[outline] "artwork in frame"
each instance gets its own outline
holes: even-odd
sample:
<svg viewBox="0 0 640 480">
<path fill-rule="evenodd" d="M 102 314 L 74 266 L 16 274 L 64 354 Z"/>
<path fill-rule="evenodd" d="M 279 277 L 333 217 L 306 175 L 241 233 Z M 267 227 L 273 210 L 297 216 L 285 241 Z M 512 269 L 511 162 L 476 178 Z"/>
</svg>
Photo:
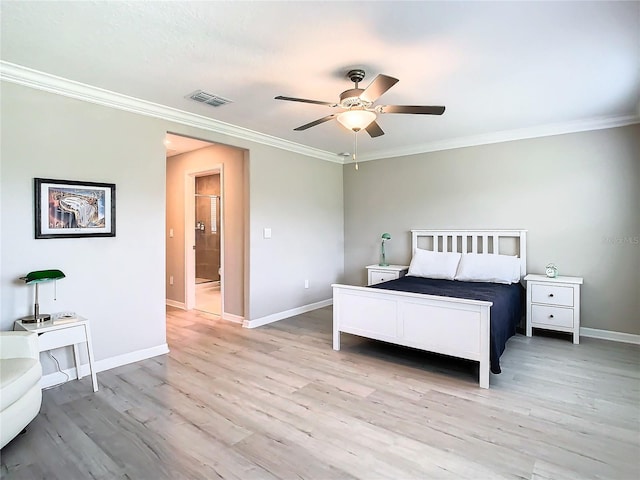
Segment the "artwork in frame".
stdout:
<svg viewBox="0 0 640 480">
<path fill-rule="evenodd" d="M 115 184 L 65 180 L 34 178 L 35 202 L 35 239 L 96 237 L 114 237 L 116 232 L 115 225 Z"/>
</svg>

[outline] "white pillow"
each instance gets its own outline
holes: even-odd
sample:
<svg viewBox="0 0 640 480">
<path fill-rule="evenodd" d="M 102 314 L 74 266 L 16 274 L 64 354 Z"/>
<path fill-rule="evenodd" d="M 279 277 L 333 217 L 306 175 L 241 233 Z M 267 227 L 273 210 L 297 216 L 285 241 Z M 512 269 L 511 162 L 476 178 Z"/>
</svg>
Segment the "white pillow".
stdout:
<svg viewBox="0 0 640 480">
<path fill-rule="evenodd" d="M 461 256 L 461 253 L 437 252 L 421 249 L 415 249 L 407 275 L 428 278 L 453 280 L 455 276 Z"/>
<path fill-rule="evenodd" d="M 460 261 L 457 272 L 455 276 L 455 280 L 477 282 L 490 282 L 508 284 L 514 283 L 520 281 L 520 259 L 514 256 L 487 254 L 463 254 Z"/>
</svg>

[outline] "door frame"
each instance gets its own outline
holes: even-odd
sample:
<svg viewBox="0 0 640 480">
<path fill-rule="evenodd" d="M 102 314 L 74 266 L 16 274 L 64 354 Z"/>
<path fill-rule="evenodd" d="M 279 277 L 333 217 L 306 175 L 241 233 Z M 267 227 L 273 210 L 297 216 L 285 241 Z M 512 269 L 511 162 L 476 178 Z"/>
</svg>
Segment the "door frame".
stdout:
<svg viewBox="0 0 640 480">
<path fill-rule="evenodd" d="M 184 260 L 185 270 L 184 274 L 185 282 L 185 309 L 190 310 L 194 309 L 196 304 L 195 263 L 195 225 L 196 221 L 195 214 L 195 190 L 196 178 L 213 174 L 220 174 L 220 196 L 219 200 L 220 214 L 219 232 L 220 238 L 220 285 L 221 307 L 221 317 L 225 316 L 224 301 L 224 291 L 225 287 L 224 274 L 224 238 L 224 164 L 214 164 L 204 170 L 189 170 L 185 172 L 185 193 L 184 202 L 185 208 L 184 215 L 185 249 L 184 247 L 185 262 Z"/>
</svg>

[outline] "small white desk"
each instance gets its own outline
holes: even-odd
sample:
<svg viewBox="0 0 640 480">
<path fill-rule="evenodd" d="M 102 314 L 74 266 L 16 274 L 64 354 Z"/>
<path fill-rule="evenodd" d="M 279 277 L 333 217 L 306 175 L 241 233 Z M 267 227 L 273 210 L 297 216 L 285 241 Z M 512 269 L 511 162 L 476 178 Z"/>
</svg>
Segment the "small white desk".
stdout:
<svg viewBox="0 0 640 480">
<path fill-rule="evenodd" d="M 42 352 L 66 346 L 73 346 L 74 358 L 77 378 L 81 380 L 82 376 L 79 354 L 76 344 L 86 343 L 93 388 L 94 393 L 98 391 L 98 386 L 96 374 L 94 366 L 94 360 L 89 323 L 87 319 L 77 316 L 77 320 L 69 323 L 55 324 L 55 321 L 49 320 L 44 322 L 34 323 L 25 323 L 21 320 L 15 321 L 14 326 L 14 330 L 21 331 L 19 330 L 34 332 L 38 334 L 38 339 L 39 351 Z"/>
</svg>

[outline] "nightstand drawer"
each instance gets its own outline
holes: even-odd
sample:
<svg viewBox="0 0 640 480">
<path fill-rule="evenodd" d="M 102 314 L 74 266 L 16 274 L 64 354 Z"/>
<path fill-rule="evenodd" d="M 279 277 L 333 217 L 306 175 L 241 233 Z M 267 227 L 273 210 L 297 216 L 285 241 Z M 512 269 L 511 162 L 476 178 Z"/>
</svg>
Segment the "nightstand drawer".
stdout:
<svg viewBox="0 0 640 480">
<path fill-rule="evenodd" d="M 46 332 L 38 335 L 38 343 L 40 351 L 49 350 L 69 345 L 82 343 L 87 341 L 84 328 L 82 325 Z"/>
<path fill-rule="evenodd" d="M 409 266 L 403 265 L 388 265 L 384 266 L 380 265 L 370 265 L 366 267 L 368 274 L 367 281 L 367 285 L 373 285 L 384 282 L 400 278 L 406 274 Z"/>
<path fill-rule="evenodd" d="M 572 307 L 573 305 L 573 293 L 574 291 L 572 287 L 559 286 L 555 285 L 543 285 L 535 283 L 531 285 L 531 301 L 535 303 L 539 303 L 551 305 L 558 305 Z"/>
<path fill-rule="evenodd" d="M 549 307 L 540 305 L 531 305 L 531 322 L 533 326 L 540 325 L 557 326 L 571 328 L 574 326 L 574 310 L 570 308 Z"/>
<path fill-rule="evenodd" d="M 386 272 L 370 271 L 370 284 L 372 285 L 384 282 L 398 278 L 398 272 Z"/>
</svg>

